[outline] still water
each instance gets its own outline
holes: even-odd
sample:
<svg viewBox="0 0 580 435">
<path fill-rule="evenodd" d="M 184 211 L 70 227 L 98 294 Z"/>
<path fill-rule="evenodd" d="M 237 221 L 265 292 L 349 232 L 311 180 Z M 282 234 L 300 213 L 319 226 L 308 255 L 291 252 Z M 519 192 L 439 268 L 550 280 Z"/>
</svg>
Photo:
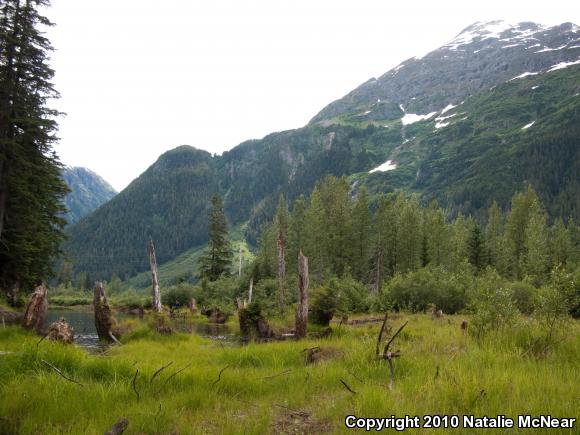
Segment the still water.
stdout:
<svg viewBox="0 0 580 435">
<path fill-rule="evenodd" d="M 94 314 L 90 307 L 80 309 L 73 309 L 51 308 L 48 310 L 45 322 L 46 327 L 61 318 L 65 318 L 66 320 L 74 329 L 75 343 L 80 346 L 86 348 L 90 351 L 97 351 L 102 350 L 107 347 L 99 342 L 94 322 Z M 188 329 L 184 328 L 182 332 L 188 332 L 216 340 L 232 342 L 237 339 L 228 325 L 200 323 L 188 324 Z M 131 315 L 116 313 L 115 318 L 120 321 L 130 318 L 137 317 Z"/>
</svg>

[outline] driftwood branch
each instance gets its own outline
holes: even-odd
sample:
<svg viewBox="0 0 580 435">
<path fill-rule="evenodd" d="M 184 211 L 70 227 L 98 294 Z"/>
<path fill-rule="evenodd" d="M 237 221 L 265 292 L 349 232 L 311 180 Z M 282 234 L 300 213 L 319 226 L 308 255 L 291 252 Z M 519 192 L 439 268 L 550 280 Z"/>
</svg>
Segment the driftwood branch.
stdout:
<svg viewBox="0 0 580 435">
<path fill-rule="evenodd" d="M 347 390 L 354 395 L 354 394 L 358 394 L 355 391 L 350 388 L 350 387 L 344 380 L 340 379 L 340 381 Z"/>
<path fill-rule="evenodd" d="M 378 336 L 376 347 L 376 354 L 378 357 L 380 350 L 380 345 L 382 341 L 382 337 L 387 323 L 388 317 L 388 311 L 385 315 L 384 320 L 381 327 L 380 332 Z"/>
<path fill-rule="evenodd" d="M 51 368 L 59 374 L 64 379 L 76 384 L 83 386 L 84 385 L 79 382 L 74 380 L 64 375 L 61 370 L 56 367 L 47 361 L 45 360 L 41 360 L 41 362 Z"/>
<path fill-rule="evenodd" d="M 408 323 L 408 321 L 406 321 L 396 332 L 391 339 L 390 339 L 385 348 L 385 352 L 387 352 L 391 344 L 398 335 Z"/>
<path fill-rule="evenodd" d="M 389 389 L 392 389 L 394 386 L 394 369 L 393 358 L 400 357 L 401 353 L 398 351 L 392 352 L 388 349 L 395 339 L 408 323 L 407 320 L 395 333 L 391 338 L 384 348 L 383 357 L 388 362 L 390 371 L 390 376 Z"/>
<path fill-rule="evenodd" d="M 191 366 L 192 364 L 193 363 L 189 363 L 181 369 L 177 371 L 168 377 L 163 383 L 157 391 L 156 393 L 159 393 L 164 386 L 174 377 L 178 374 L 180 373 Z"/>
<path fill-rule="evenodd" d="M 139 371 L 139 369 L 137 369 L 133 378 L 131 382 L 132 387 L 137 397 L 138 402 L 140 399 L 140 395 L 136 387 L 136 379 L 138 375 Z"/>
<path fill-rule="evenodd" d="M 173 361 L 171 361 L 171 362 L 161 367 L 157 370 L 154 373 L 151 378 L 149 382 L 151 384 L 162 371 L 167 368 L 173 364 Z"/>
<path fill-rule="evenodd" d="M 230 367 L 230 365 L 226 365 L 225 367 L 221 369 L 218 375 L 217 381 L 216 379 L 212 384 L 212 388 L 216 384 L 221 380 L 221 376 L 224 371 L 228 368 Z"/>
</svg>

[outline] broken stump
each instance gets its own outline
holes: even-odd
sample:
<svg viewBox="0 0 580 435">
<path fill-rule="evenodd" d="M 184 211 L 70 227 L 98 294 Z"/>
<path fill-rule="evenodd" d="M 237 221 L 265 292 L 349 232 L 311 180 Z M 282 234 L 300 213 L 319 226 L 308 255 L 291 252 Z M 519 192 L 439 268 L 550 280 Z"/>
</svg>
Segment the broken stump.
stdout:
<svg viewBox="0 0 580 435">
<path fill-rule="evenodd" d="M 37 287 L 32 294 L 24 315 L 22 324 L 25 329 L 34 330 L 40 333 L 42 329 L 46 315 L 48 305 L 47 296 L 47 289 L 44 283 L 43 283 Z"/>
<path fill-rule="evenodd" d="M 72 344 L 74 341 L 74 329 L 68 323 L 64 318 L 60 318 L 58 321 L 54 322 L 49 326 L 48 330 L 47 339 L 54 341 L 58 341 L 65 344 Z"/>
</svg>

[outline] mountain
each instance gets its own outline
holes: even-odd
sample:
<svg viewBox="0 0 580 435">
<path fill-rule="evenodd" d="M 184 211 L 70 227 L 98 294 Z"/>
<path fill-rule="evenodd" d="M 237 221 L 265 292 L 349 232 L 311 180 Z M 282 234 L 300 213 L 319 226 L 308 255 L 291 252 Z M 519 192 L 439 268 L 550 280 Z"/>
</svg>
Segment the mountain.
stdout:
<svg viewBox="0 0 580 435">
<path fill-rule="evenodd" d="M 224 198 L 226 214 L 231 225 L 245 228 L 245 238 L 254 245 L 261 226 L 272 217 L 280 192 L 290 201 L 309 192 L 318 180 L 328 174 L 349 177 L 353 190 L 365 183 L 372 195 L 397 190 L 419 193 L 423 201 L 438 200 L 452 215 L 461 212 L 482 218 L 494 198 L 504 208 L 514 192 L 530 184 L 537 190 L 551 216 L 580 218 L 579 154 L 580 122 L 580 29 L 570 22 L 549 28 L 532 23 L 510 25 L 501 21 L 471 24 L 451 42 L 421 58 L 411 58 L 379 78 L 369 80 L 344 97 L 328 105 L 303 128 L 270 134 L 262 139 L 245 142 L 218 157 L 185 145 L 166 153 L 126 189 L 90 216 L 70 228 L 70 239 L 66 247 L 78 271 L 87 271 L 96 277 L 107 278 L 114 272 L 125 279 L 148 268 L 145 246 L 149 235 L 154 239 L 160 264 L 203 245 L 207 240 L 206 217 L 210 194 L 217 190 Z"/>
<path fill-rule="evenodd" d="M 68 212 L 65 216 L 68 223 L 72 224 L 76 222 L 93 211 L 116 195 L 117 193 L 105 180 L 98 175 L 87 168 L 79 167 L 64 167 L 61 173 L 62 177 L 70 190 L 69 194 L 65 197 L 65 202 Z"/>
<path fill-rule="evenodd" d="M 512 25 L 502 21 L 476 22 L 465 29 L 452 41 L 422 57 L 414 57 L 405 61 L 377 79 L 372 78 L 342 98 L 330 104 L 313 118 L 312 122 L 330 123 L 345 120 L 390 120 L 400 119 L 406 113 L 429 113 L 440 110 L 450 104 L 458 104 L 467 97 L 523 74 L 533 74 L 547 69 L 559 63 L 577 61 L 580 53 L 579 27 L 571 23 L 565 23 L 558 26 L 548 27 L 529 22 Z"/>
</svg>

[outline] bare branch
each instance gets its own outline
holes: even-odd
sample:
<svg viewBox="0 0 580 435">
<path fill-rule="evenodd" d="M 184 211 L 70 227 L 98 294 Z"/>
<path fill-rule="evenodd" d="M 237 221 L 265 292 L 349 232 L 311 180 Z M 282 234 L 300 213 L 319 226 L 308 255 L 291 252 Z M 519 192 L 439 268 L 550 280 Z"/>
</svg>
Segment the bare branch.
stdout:
<svg viewBox="0 0 580 435">
<path fill-rule="evenodd" d="M 47 361 L 45 360 L 41 360 L 41 362 L 51 368 L 55 371 L 62 377 L 67 380 L 73 383 L 83 386 L 81 383 L 65 376 L 59 369 Z"/>
</svg>

